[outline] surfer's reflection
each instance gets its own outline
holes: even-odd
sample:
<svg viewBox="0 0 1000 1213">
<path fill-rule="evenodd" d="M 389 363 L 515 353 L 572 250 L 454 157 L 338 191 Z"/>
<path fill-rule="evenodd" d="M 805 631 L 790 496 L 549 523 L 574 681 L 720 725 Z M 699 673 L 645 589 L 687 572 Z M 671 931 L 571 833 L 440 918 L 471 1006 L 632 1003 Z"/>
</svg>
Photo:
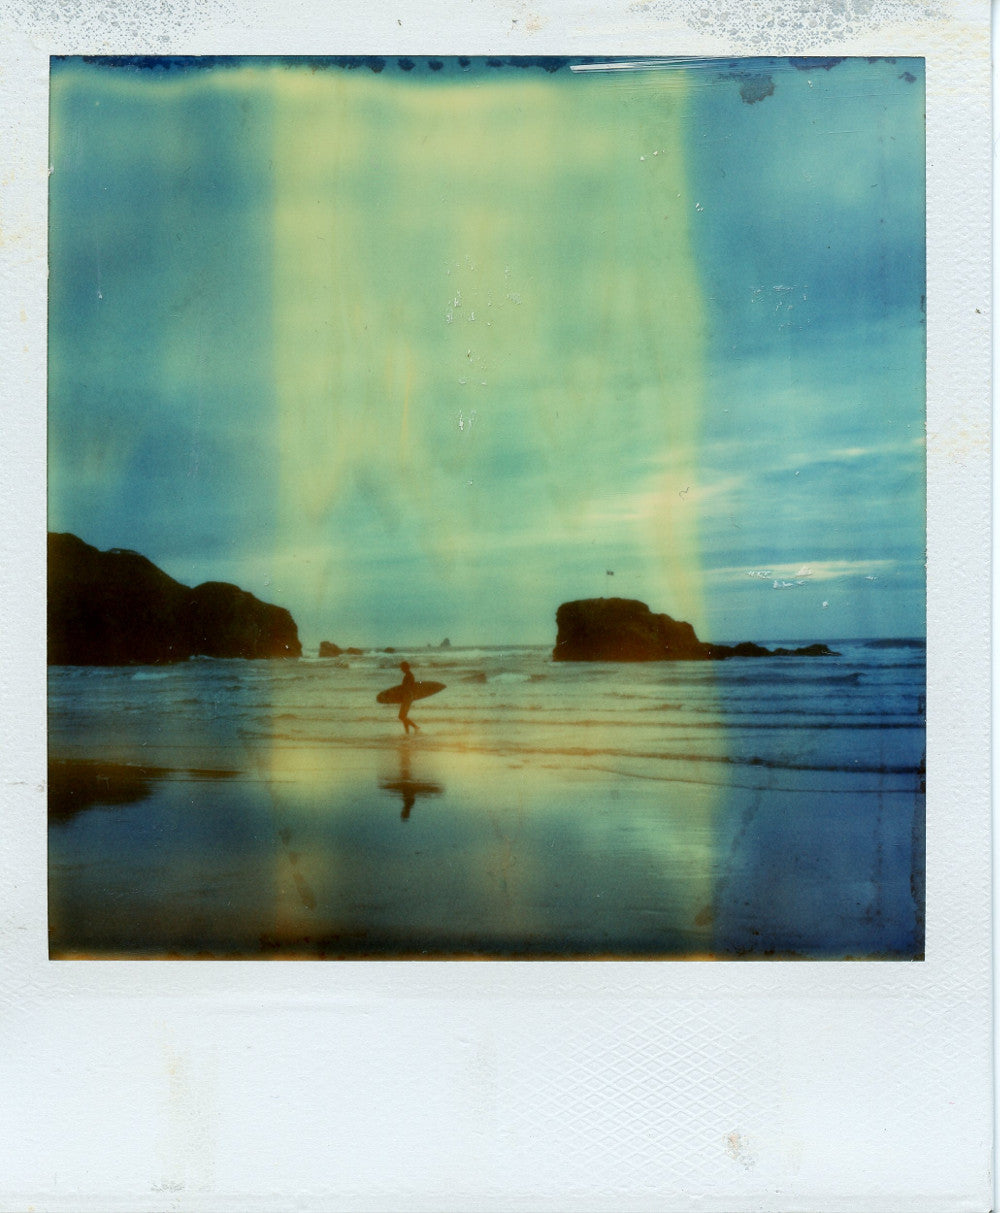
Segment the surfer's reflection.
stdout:
<svg viewBox="0 0 1000 1213">
<path fill-rule="evenodd" d="M 413 779 L 411 769 L 411 756 L 408 747 L 400 746 L 399 755 L 399 772 L 397 778 L 379 778 L 379 787 L 384 791 L 399 794 L 402 799 L 403 807 L 401 814 L 401 820 L 408 820 L 413 806 L 418 798 L 422 796 L 440 795 L 444 790 L 443 785 L 430 781 Z"/>
</svg>

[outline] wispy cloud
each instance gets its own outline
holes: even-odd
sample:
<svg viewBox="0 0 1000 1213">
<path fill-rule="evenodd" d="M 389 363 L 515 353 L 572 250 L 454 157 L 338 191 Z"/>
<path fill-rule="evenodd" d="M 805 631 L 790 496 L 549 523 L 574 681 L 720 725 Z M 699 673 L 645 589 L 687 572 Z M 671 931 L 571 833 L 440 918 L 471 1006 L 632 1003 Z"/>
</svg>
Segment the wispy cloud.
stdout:
<svg viewBox="0 0 1000 1213">
<path fill-rule="evenodd" d="M 761 582 L 767 585 L 776 581 L 794 584 L 806 584 L 850 578 L 871 579 L 889 575 L 896 570 L 900 562 L 893 559 L 871 559 L 867 560 L 834 560 L 790 562 L 778 562 L 770 564 L 719 567 L 705 570 L 706 579 L 716 582 L 732 582 L 748 579 Z"/>
<path fill-rule="evenodd" d="M 604 500 L 594 505 L 588 520 L 594 525 L 613 523 L 646 523 L 661 520 L 667 515 L 676 515 L 686 511 L 696 512 L 700 520 L 716 513 L 723 513 L 731 507 L 731 496 L 745 484 L 746 476 L 732 475 L 713 480 L 698 479 L 695 475 L 681 471 L 664 471 L 647 479 L 643 487 L 632 493 L 627 493 L 613 501 Z"/>
</svg>

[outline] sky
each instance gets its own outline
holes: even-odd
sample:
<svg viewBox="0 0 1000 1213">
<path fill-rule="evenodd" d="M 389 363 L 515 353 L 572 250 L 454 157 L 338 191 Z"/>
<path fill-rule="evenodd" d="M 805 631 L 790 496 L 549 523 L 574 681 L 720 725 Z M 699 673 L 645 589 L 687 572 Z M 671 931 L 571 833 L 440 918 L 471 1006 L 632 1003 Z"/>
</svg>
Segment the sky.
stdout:
<svg viewBox="0 0 1000 1213">
<path fill-rule="evenodd" d="M 644 64 L 426 58 L 410 60 L 52 60 L 50 149 L 49 530 L 70 531 L 99 548 L 134 548 L 185 584 L 224 579 L 291 610 L 307 650 L 326 639 L 342 646 L 553 643 L 559 603 L 598 595 L 638 598 L 720 642 L 924 634 L 924 93 L 922 60 L 725 60 Z"/>
</svg>

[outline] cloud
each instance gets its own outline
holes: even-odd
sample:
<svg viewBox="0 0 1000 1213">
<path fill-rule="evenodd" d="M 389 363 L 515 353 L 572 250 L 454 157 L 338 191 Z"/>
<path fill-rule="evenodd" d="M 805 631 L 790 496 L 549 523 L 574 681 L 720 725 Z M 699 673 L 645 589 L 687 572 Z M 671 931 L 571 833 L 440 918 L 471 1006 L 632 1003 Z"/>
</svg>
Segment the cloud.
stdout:
<svg viewBox="0 0 1000 1213">
<path fill-rule="evenodd" d="M 714 480 L 698 479 L 695 471 L 665 470 L 657 475 L 648 477 L 641 488 L 612 500 L 603 499 L 596 501 L 587 519 L 588 525 L 597 528 L 623 523 L 656 523 L 668 516 L 686 512 L 696 513 L 701 520 L 721 514 L 732 508 L 734 494 L 746 484 L 746 475 L 733 475 Z"/>
<path fill-rule="evenodd" d="M 710 568 L 705 571 L 706 578 L 714 582 L 732 582 L 748 579 L 768 585 L 776 581 L 803 585 L 852 578 L 868 579 L 890 575 L 900 567 L 901 562 L 893 558 L 859 560 L 809 560 L 775 563 L 757 566 L 731 566 Z"/>
</svg>

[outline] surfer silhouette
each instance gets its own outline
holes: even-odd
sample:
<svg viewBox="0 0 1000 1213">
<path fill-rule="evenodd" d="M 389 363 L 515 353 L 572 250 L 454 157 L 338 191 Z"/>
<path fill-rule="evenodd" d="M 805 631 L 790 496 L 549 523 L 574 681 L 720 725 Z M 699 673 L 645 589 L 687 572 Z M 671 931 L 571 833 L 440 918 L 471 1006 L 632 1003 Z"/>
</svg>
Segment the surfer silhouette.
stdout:
<svg viewBox="0 0 1000 1213">
<path fill-rule="evenodd" d="M 402 662 L 399 666 L 403 673 L 402 682 L 394 687 L 387 688 L 376 695 L 376 702 L 383 704 L 400 705 L 398 716 L 408 734 L 411 728 L 415 732 L 419 731 L 418 727 L 409 716 L 409 708 L 415 700 L 422 699 L 446 689 L 443 683 L 432 681 L 417 682 L 407 662 Z"/>
<path fill-rule="evenodd" d="M 419 730 L 418 726 L 408 717 L 409 709 L 413 701 L 416 681 L 409 664 L 403 661 L 399 668 L 404 672 L 401 685 L 402 693 L 399 715 L 399 719 L 403 723 L 405 732 L 408 734 L 411 726 L 415 732 Z"/>
</svg>

